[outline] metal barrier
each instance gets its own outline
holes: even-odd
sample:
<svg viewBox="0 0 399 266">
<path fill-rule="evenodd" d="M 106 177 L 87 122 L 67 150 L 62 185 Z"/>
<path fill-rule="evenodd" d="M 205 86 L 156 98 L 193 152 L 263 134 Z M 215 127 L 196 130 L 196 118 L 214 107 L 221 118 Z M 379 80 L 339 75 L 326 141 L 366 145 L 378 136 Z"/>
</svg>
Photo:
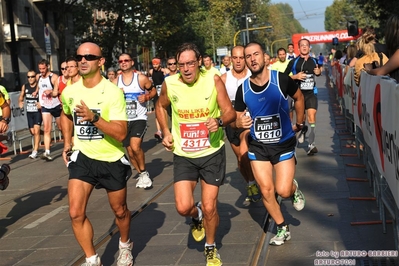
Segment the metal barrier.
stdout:
<svg viewBox="0 0 399 266">
<path fill-rule="evenodd" d="M 343 66 L 338 66 L 326 69 L 328 70 L 332 69 L 332 73 L 329 73 L 331 80 L 330 84 L 333 88 L 343 114 L 345 118 L 345 124 L 347 129 L 354 133 L 358 158 L 363 155 L 364 164 L 366 167 L 368 180 L 370 185 L 373 189 L 373 193 L 376 198 L 377 205 L 379 209 L 379 215 L 382 222 L 382 232 L 387 233 L 386 222 L 386 214 L 385 210 L 387 210 L 392 217 L 393 229 L 393 235 L 396 249 L 399 250 L 399 210 L 397 200 L 398 194 L 396 200 L 392 192 L 385 176 L 381 174 L 377 165 L 375 156 L 377 156 L 370 146 L 369 146 L 362 130 L 356 123 L 354 107 L 355 109 L 360 103 L 355 102 L 358 100 L 357 93 L 361 93 L 358 91 L 354 91 L 353 69 L 349 69 L 347 75 L 352 75 L 349 77 L 339 75 L 339 70 L 342 70 Z M 395 193 L 399 193 L 399 191 L 393 186 Z M 391 110 L 393 114 L 398 114 L 395 110 Z M 361 144 L 364 147 L 362 152 L 360 148 Z M 344 82 L 341 88 L 339 82 Z M 342 81 L 346 77 L 346 82 Z M 394 178 L 390 176 L 391 180 Z M 399 85 L 395 88 L 398 89 Z"/>
</svg>

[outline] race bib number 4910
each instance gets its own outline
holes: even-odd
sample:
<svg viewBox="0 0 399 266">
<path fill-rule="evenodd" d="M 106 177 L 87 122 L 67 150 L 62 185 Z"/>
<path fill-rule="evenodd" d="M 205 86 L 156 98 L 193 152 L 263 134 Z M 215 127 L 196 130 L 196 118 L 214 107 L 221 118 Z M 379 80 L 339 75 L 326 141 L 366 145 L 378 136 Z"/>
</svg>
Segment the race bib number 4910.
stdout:
<svg viewBox="0 0 399 266">
<path fill-rule="evenodd" d="M 200 123 L 186 123 L 180 124 L 181 142 L 181 147 L 183 151 L 190 152 L 202 150 L 206 149 L 210 147 L 209 132 L 204 122 Z"/>
</svg>

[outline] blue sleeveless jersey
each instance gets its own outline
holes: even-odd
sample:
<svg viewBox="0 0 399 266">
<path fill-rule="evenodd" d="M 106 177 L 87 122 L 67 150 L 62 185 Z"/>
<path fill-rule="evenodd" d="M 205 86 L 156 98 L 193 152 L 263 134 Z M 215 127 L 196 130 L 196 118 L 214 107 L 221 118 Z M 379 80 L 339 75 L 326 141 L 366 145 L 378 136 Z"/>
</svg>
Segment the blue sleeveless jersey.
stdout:
<svg viewBox="0 0 399 266">
<path fill-rule="evenodd" d="M 253 121 L 253 125 L 250 129 L 250 133 L 252 138 L 257 141 L 266 144 L 280 144 L 294 137 L 295 133 L 292 128 L 289 112 L 287 97 L 285 97 L 279 86 L 278 71 L 272 70 L 270 72 L 269 84 L 262 92 L 254 92 L 251 88 L 249 79 L 246 79 L 242 85 L 243 93 L 243 100 L 247 107 Z"/>
</svg>

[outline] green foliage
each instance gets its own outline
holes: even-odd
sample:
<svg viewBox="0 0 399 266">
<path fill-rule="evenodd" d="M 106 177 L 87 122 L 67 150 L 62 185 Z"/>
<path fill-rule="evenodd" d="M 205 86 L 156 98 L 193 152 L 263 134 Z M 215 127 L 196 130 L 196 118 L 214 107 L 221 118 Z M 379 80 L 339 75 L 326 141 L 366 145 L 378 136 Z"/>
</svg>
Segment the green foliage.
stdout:
<svg viewBox="0 0 399 266">
<path fill-rule="evenodd" d="M 151 48 L 154 42 L 156 49 L 155 53 L 159 56 L 164 57 L 174 54 L 177 47 L 184 42 L 195 42 L 201 51 L 213 55 L 217 47 L 224 46 L 232 47 L 234 41 L 233 37 L 238 30 L 242 30 L 246 28 L 245 14 L 256 14 L 256 18 L 252 17 L 253 21 L 248 22 L 248 26 L 254 28 L 267 25 L 273 26 L 273 30 L 263 30 L 251 31 L 250 39 L 262 43 L 269 47 L 274 40 L 285 38 L 290 38 L 293 33 L 305 31 L 298 21 L 294 19 L 292 8 L 287 4 L 270 4 L 270 0 L 189 0 L 173 1 L 151 0 L 51 0 L 59 4 L 65 2 L 67 7 L 72 7 L 71 3 L 74 2 L 72 11 L 61 11 L 65 14 L 73 14 L 74 28 L 74 35 L 77 41 L 76 46 L 85 41 L 92 41 L 100 45 L 106 60 L 106 67 L 113 65 L 118 55 L 123 52 L 134 52 L 137 46 Z"/>
<path fill-rule="evenodd" d="M 357 20 L 358 22 L 359 28 L 372 27 L 376 28 L 377 36 L 383 36 L 384 32 L 384 26 L 388 17 L 392 14 L 399 13 L 399 7 L 394 1 L 388 0 L 335 0 L 332 5 L 327 8 L 325 14 L 325 26 L 326 30 L 346 29 L 346 21 L 351 20 Z"/>
<path fill-rule="evenodd" d="M 352 0 L 357 9 L 361 9 L 366 16 L 369 20 L 365 23 L 360 25 L 361 27 L 368 26 L 373 26 L 376 28 L 377 36 L 384 37 L 386 22 L 390 15 L 399 13 L 399 8 L 398 1 L 388 0 Z"/>
</svg>

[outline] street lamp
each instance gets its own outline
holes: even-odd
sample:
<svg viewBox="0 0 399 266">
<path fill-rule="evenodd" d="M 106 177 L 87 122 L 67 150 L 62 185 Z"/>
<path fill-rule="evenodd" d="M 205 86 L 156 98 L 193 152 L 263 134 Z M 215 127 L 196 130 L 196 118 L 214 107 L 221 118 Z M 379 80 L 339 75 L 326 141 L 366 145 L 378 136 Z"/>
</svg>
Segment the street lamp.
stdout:
<svg viewBox="0 0 399 266">
<path fill-rule="evenodd" d="M 252 28 L 249 28 L 245 29 L 246 33 L 247 32 L 255 30 L 266 29 L 270 29 L 274 28 L 270 25 L 266 26 L 264 26 Z M 237 36 L 240 32 L 244 31 L 244 30 L 240 30 L 238 31 L 234 34 L 233 41 L 233 45 L 236 46 L 236 40 Z"/>
<path fill-rule="evenodd" d="M 250 42 L 249 33 L 249 23 L 253 22 L 252 21 L 252 19 L 256 19 L 256 14 L 254 13 L 248 13 L 244 15 L 241 15 L 242 18 L 246 17 L 245 18 L 246 32 L 244 40 L 245 45 L 246 44 Z"/>
</svg>

